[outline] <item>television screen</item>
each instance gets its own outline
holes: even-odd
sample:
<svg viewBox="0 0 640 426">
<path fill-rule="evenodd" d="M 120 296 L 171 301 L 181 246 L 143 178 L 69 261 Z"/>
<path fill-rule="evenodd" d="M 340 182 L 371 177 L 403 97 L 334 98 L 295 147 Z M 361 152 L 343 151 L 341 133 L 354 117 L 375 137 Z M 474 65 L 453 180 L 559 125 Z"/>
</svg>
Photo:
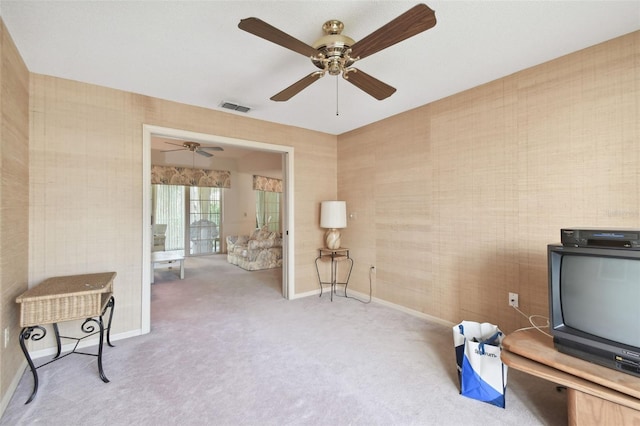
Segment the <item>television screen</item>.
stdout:
<svg viewBox="0 0 640 426">
<path fill-rule="evenodd" d="M 640 347 L 640 261 L 637 259 L 575 255 L 566 254 L 562 259 L 560 296 L 562 313 L 566 326 L 597 336 L 606 336 L 607 339 L 635 347 Z"/>
</svg>

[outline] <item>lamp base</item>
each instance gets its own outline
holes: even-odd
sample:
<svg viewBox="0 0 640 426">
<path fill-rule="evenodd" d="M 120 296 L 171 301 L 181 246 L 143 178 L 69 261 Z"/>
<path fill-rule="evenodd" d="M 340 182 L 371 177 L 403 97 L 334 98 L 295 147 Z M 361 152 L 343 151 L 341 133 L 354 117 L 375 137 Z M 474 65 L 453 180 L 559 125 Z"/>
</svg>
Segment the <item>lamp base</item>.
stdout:
<svg viewBox="0 0 640 426">
<path fill-rule="evenodd" d="M 340 237 L 341 239 L 340 231 L 337 229 L 330 229 L 326 232 L 325 237 L 325 243 L 327 248 L 332 249 L 336 249 L 340 248 L 340 242 L 341 244 Z"/>
</svg>

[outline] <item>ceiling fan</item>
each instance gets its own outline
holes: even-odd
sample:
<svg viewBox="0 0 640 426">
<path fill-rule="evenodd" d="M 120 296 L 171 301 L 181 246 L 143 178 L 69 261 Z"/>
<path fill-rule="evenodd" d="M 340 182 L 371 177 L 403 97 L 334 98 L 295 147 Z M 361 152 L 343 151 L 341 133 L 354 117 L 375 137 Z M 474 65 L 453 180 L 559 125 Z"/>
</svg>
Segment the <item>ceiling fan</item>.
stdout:
<svg viewBox="0 0 640 426">
<path fill-rule="evenodd" d="M 187 150 L 201 155 L 207 157 L 211 157 L 214 155 L 206 151 L 223 151 L 223 147 L 202 147 L 200 143 L 194 142 L 187 142 L 189 141 L 179 144 L 168 142 L 164 142 L 168 144 L 181 147 L 180 149 L 176 149 L 165 151 L 166 152 L 172 152 L 176 151 Z"/>
<path fill-rule="evenodd" d="M 270 98 L 274 101 L 286 101 L 328 73 L 335 76 L 340 75 L 349 82 L 379 100 L 385 99 L 393 94 L 396 89 L 352 66 L 355 62 L 431 28 L 436 24 L 435 12 L 424 4 L 418 4 L 409 10 L 357 42 L 341 33 L 344 27 L 343 23 L 337 20 L 329 20 L 323 26 L 324 35 L 311 46 L 293 37 L 255 17 L 241 19 L 238 28 L 310 58 L 313 64 L 321 69 L 306 76 Z"/>
</svg>

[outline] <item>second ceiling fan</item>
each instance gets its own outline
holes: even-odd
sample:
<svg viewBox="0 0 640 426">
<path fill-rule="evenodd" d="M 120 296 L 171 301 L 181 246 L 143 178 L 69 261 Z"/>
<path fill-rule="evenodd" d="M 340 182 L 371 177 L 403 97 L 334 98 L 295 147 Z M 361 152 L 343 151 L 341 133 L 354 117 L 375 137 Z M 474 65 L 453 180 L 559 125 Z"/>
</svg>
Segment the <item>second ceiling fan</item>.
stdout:
<svg viewBox="0 0 640 426">
<path fill-rule="evenodd" d="M 208 150 L 213 151 L 224 151 L 223 147 L 215 147 L 201 146 L 201 144 L 196 142 L 185 141 L 184 143 L 178 144 L 170 142 L 164 142 L 167 144 L 177 146 L 182 148 L 165 151 L 166 152 L 170 152 L 186 150 L 193 152 L 206 157 L 211 157 L 214 155 L 206 151 Z"/>
<path fill-rule="evenodd" d="M 325 34 L 311 46 L 257 18 L 252 17 L 241 20 L 238 27 L 243 30 L 310 58 L 313 64 L 320 69 L 306 76 L 270 98 L 275 101 L 286 101 L 328 73 L 336 76 L 341 74 L 344 79 L 379 100 L 385 99 L 393 94 L 396 89 L 352 66 L 357 61 L 431 28 L 436 24 L 435 12 L 424 4 L 418 4 L 409 10 L 357 42 L 341 33 L 343 29 L 343 23 L 337 20 L 329 20 L 322 26 Z"/>
</svg>

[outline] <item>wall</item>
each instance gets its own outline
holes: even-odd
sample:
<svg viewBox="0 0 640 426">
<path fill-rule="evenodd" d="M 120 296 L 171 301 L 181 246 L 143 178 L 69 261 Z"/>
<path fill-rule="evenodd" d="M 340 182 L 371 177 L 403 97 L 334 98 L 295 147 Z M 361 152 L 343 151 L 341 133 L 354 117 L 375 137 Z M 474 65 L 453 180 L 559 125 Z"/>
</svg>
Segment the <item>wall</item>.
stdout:
<svg viewBox="0 0 640 426">
<path fill-rule="evenodd" d="M 29 225 L 28 206 L 29 194 L 28 145 L 29 129 L 28 114 L 29 98 L 28 93 L 29 73 L 1 19 L 0 20 L 0 294 L 1 300 L 0 311 L 0 395 L 5 396 L 9 389 L 17 384 L 17 378 L 15 373 L 24 362 L 18 343 L 19 327 L 17 305 L 14 299 L 27 289 L 28 269 L 28 243 Z M 4 330 L 9 332 L 10 341 L 8 347 L 4 347 Z M 2 398 L 0 413 L 4 411 L 9 398 Z"/>
<path fill-rule="evenodd" d="M 31 133 L 30 139 L 31 171 L 31 216 L 29 284 L 34 285 L 51 276 L 110 270 L 116 270 L 115 293 L 117 304 L 112 333 L 116 334 L 136 332 L 140 327 L 142 261 L 142 124 L 146 124 L 294 147 L 295 167 L 295 260 L 297 293 L 313 290 L 317 287 L 313 265 L 315 250 L 322 238 L 315 211 L 322 198 L 336 195 L 336 137 L 312 131 L 269 123 L 248 118 L 43 75 L 31 74 Z M 329 169 L 328 177 L 319 182 L 312 179 Z"/>
<path fill-rule="evenodd" d="M 548 315 L 546 244 L 559 241 L 559 228 L 578 226 L 640 228 L 640 32 L 635 32 L 339 136 L 338 149 L 338 194 L 356 214 L 343 233 L 343 244 L 350 247 L 357 264 L 349 287 L 368 294 L 368 267 L 376 264 L 373 296 L 452 323 L 468 320 L 495 322 L 506 332 L 528 325 L 526 319 L 507 306 L 507 292 L 519 292 L 521 309 L 528 314 Z"/>
</svg>

